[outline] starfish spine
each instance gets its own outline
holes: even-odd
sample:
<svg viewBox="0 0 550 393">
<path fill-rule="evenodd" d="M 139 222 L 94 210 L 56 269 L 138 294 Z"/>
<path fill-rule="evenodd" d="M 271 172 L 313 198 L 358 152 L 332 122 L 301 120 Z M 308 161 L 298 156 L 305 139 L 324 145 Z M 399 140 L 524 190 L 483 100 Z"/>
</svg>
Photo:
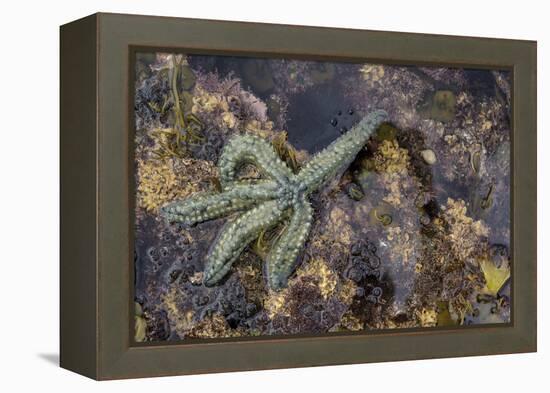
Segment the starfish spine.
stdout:
<svg viewBox="0 0 550 393">
<path fill-rule="evenodd" d="M 262 139 L 256 136 L 250 135 L 245 135 L 232 138 L 224 148 L 218 164 L 220 171 L 220 181 L 224 189 L 234 182 L 236 178 L 238 168 L 244 163 L 248 163 L 252 164 L 258 168 L 264 176 L 271 178 L 282 184 L 286 184 L 289 178 L 293 176 L 292 172 L 282 160 L 276 154 L 272 146 Z"/>
<path fill-rule="evenodd" d="M 279 289 L 286 286 L 288 278 L 294 270 L 297 257 L 309 233 L 313 219 L 313 210 L 309 202 L 305 199 L 298 205 L 294 207 L 294 212 L 287 226 L 281 236 L 275 243 L 266 260 L 266 274 L 271 288 Z"/>
</svg>

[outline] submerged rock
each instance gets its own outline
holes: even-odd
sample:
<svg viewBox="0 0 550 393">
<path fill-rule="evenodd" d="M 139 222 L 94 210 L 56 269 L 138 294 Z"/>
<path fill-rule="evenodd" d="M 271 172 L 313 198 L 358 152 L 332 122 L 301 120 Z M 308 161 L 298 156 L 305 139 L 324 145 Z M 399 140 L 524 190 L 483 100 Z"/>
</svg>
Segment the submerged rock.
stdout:
<svg viewBox="0 0 550 393">
<path fill-rule="evenodd" d="M 510 174 L 510 73 L 426 67 L 421 68 L 372 64 L 322 63 L 283 59 L 246 59 L 235 57 L 189 56 L 181 63 L 176 80 L 183 121 L 193 119 L 192 137 L 176 121 L 169 76 L 173 54 L 140 57 L 135 87 L 136 143 L 135 323 L 135 341 L 167 341 L 282 334 L 321 334 L 330 332 L 460 325 L 510 321 L 510 223 L 509 200 Z M 157 209 L 173 199 L 185 199 L 200 192 L 217 194 L 224 190 L 217 165 L 223 149 L 235 135 L 252 135 L 265 141 L 296 176 L 316 152 L 341 137 L 348 137 L 356 122 L 379 106 L 389 112 L 389 122 L 382 124 L 343 174 L 338 173 L 330 187 L 321 188 L 309 196 L 314 213 L 310 236 L 295 259 L 287 286 L 276 292 L 266 284 L 265 258 L 288 223 L 288 216 L 281 217 L 281 223 L 248 242 L 225 276 L 210 287 L 205 286 L 205 259 L 220 227 L 236 218 L 232 215 L 196 226 L 166 225 Z M 255 182 L 265 174 L 247 164 L 235 170 L 242 181 Z"/>
<path fill-rule="evenodd" d="M 456 110 L 456 97 L 453 91 L 447 90 L 439 90 L 432 93 L 429 93 L 419 105 L 418 110 L 421 116 L 445 123 L 450 122 L 454 119 Z"/>
</svg>

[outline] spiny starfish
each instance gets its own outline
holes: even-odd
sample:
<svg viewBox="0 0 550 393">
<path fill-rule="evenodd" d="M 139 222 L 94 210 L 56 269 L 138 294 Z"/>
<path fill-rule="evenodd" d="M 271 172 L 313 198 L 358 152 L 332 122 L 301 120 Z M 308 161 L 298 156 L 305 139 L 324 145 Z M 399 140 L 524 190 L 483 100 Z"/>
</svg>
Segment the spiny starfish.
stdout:
<svg viewBox="0 0 550 393">
<path fill-rule="evenodd" d="M 266 257 L 265 273 L 270 288 L 277 290 L 285 286 L 296 265 L 296 259 L 306 240 L 313 220 L 313 210 L 308 200 L 308 196 L 347 168 L 375 130 L 386 117 L 386 112 L 379 110 L 368 115 L 349 131 L 313 157 L 298 174 L 294 174 L 277 155 L 270 143 L 256 136 L 246 135 L 233 137 L 224 148 L 218 164 L 222 193 L 201 193 L 184 200 L 173 202 L 163 207 L 161 211 L 168 221 L 192 225 L 240 211 L 245 211 L 236 217 L 227 221 L 210 248 L 206 260 L 203 283 L 208 286 L 214 285 L 227 274 L 233 263 L 250 242 L 257 238 L 261 232 L 273 227 L 290 216 L 289 222 Z M 253 164 L 260 172 L 263 179 L 256 182 L 237 180 L 238 169 L 245 163 Z"/>
</svg>

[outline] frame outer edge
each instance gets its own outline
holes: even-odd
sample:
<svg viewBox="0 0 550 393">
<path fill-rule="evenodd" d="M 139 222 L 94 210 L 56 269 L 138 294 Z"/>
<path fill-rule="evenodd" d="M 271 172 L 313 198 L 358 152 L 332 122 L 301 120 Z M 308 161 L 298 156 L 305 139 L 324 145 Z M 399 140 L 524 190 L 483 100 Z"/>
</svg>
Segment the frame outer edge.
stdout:
<svg viewBox="0 0 550 393">
<path fill-rule="evenodd" d="M 537 104 L 537 42 L 530 42 L 524 46 L 525 52 L 515 69 L 514 82 L 518 86 L 514 128 L 515 146 L 513 155 L 514 165 L 514 193 L 516 209 L 513 213 L 516 224 L 514 229 L 516 238 L 514 246 L 518 248 L 518 253 L 514 252 L 514 260 L 521 264 L 521 269 L 514 268 L 514 279 L 524 284 L 521 288 L 517 285 L 514 291 L 514 305 L 520 300 L 530 306 L 520 308 L 521 313 L 514 318 L 518 328 L 520 338 L 526 352 L 537 352 L 537 346 Z"/>
<path fill-rule="evenodd" d="M 96 155 L 97 147 L 97 15 L 92 15 L 60 27 L 60 366 L 64 368 L 94 379 L 98 378 L 97 280 L 97 224 L 97 183 Z"/>
<path fill-rule="evenodd" d="M 98 14 L 97 86 L 100 91 L 97 100 L 97 125 L 98 135 L 97 176 L 98 217 L 97 240 L 98 264 L 97 279 L 98 379 L 112 379 L 357 363 L 525 352 L 534 351 L 536 339 L 536 292 L 531 282 L 536 276 L 536 239 L 531 239 L 536 221 L 536 196 L 521 187 L 534 184 L 536 194 L 536 178 L 528 174 L 536 169 L 536 120 L 532 117 L 536 110 L 536 80 L 532 41 L 505 40 L 290 26 L 111 14 Z M 515 82 L 522 86 L 514 95 L 517 100 L 514 136 L 526 142 L 514 145 L 513 158 L 519 155 L 523 163 L 514 167 L 513 177 L 519 180 L 513 185 L 515 229 L 529 229 L 523 234 L 516 230 L 514 255 L 525 261 L 515 279 L 514 295 L 526 290 L 526 295 L 515 301 L 514 306 L 521 310 L 515 322 L 501 327 L 489 326 L 450 330 L 398 331 L 348 336 L 296 337 L 139 347 L 132 345 L 129 326 L 131 322 L 130 286 L 131 246 L 129 239 L 129 186 L 130 179 L 129 142 L 128 60 L 131 47 L 154 47 L 159 50 L 186 49 L 207 50 L 214 54 L 276 55 L 341 60 L 367 59 L 393 64 L 438 64 L 450 66 L 513 69 L 521 70 Z M 523 208 L 522 203 L 528 208 L 523 216 L 515 213 Z"/>
</svg>

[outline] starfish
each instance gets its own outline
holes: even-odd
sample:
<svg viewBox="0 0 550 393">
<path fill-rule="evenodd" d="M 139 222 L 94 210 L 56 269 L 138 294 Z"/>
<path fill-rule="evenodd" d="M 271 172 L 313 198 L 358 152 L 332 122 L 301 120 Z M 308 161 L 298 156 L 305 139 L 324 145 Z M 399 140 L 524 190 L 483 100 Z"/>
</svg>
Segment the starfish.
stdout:
<svg viewBox="0 0 550 393">
<path fill-rule="evenodd" d="M 343 173 L 366 143 L 370 136 L 386 118 L 386 112 L 379 110 L 366 115 L 359 123 L 320 152 L 313 156 L 298 173 L 294 174 L 278 156 L 270 143 L 256 136 L 242 135 L 232 138 L 224 148 L 218 163 L 222 193 L 199 193 L 187 199 L 173 202 L 163 207 L 160 212 L 170 222 L 179 222 L 189 226 L 237 212 L 241 213 L 226 222 L 211 246 L 206 258 L 203 281 L 206 286 L 212 286 L 221 280 L 229 271 L 233 263 L 250 242 L 257 238 L 261 232 L 288 220 L 288 223 L 268 254 L 265 265 L 265 273 L 269 287 L 276 291 L 286 286 L 289 277 L 296 267 L 296 260 L 308 236 L 313 220 L 313 209 L 308 199 L 309 195 L 319 189 L 338 174 Z M 238 180 L 238 170 L 245 163 L 254 165 L 263 177 L 256 181 Z"/>
</svg>

